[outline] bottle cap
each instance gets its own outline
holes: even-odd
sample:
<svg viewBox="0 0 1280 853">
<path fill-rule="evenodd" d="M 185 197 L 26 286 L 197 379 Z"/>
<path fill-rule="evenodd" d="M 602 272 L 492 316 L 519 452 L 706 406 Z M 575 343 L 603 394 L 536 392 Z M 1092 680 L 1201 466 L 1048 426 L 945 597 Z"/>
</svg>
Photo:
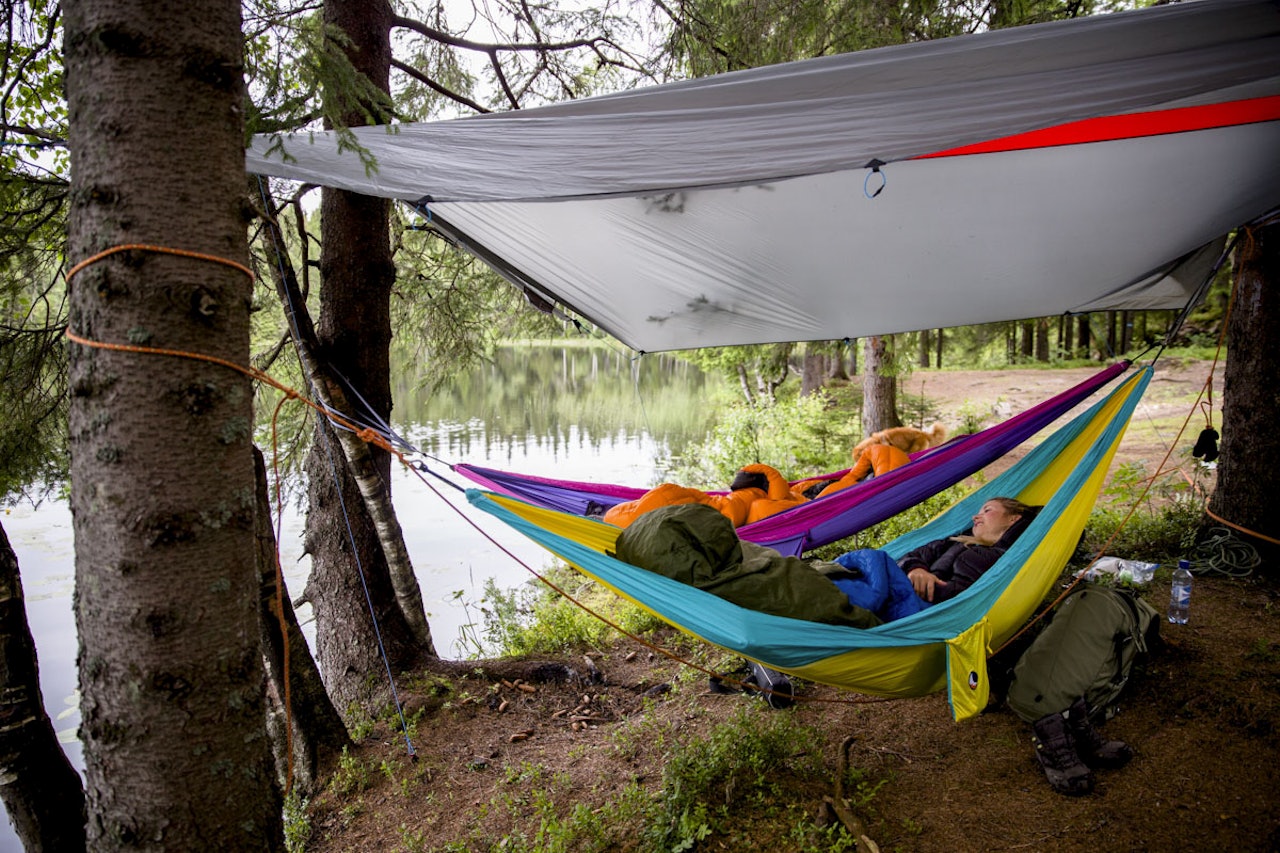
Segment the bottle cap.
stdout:
<svg viewBox="0 0 1280 853">
<path fill-rule="evenodd" d="M 1177 566 L 1181 569 L 1185 569 L 1190 570 L 1190 564 L 1189 560 L 1185 559 L 1180 559 Z"/>
</svg>

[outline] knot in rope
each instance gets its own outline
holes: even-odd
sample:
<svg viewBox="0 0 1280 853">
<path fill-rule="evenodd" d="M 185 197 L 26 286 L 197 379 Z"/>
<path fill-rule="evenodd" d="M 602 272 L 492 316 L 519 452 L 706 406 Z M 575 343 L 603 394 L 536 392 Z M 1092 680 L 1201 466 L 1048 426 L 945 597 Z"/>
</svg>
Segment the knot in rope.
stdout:
<svg viewBox="0 0 1280 853">
<path fill-rule="evenodd" d="M 367 427 L 358 430 L 355 435 L 366 443 L 374 445 L 386 451 L 390 452 L 392 449 L 390 442 L 383 436 L 372 428 Z"/>
</svg>

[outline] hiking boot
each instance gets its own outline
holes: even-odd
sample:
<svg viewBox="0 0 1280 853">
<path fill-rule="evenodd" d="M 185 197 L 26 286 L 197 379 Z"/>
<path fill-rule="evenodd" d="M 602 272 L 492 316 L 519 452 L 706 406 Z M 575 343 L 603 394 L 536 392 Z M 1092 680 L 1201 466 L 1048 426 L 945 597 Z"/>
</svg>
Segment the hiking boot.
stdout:
<svg viewBox="0 0 1280 853">
<path fill-rule="evenodd" d="M 1041 718 L 1034 723 L 1032 741 L 1036 751 L 1036 757 L 1043 770 L 1048 781 L 1055 791 L 1064 795 L 1077 796 L 1090 793 L 1093 788 L 1093 776 L 1091 770 L 1082 761 L 1076 750 L 1076 746 L 1066 719 L 1062 713 L 1054 713 Z"/>
<path fill-rule="evenodd" d="M 1090 768 L 1114 769 L 1124 766 L 1133 756 L 1133 751 L 1129 745 L 1122 741 L 1105 739 L 1092 724 L 1086 702 L 1082 696 L 1063 714 L 1075 742 L 1078 755 Z"/>
</svg>

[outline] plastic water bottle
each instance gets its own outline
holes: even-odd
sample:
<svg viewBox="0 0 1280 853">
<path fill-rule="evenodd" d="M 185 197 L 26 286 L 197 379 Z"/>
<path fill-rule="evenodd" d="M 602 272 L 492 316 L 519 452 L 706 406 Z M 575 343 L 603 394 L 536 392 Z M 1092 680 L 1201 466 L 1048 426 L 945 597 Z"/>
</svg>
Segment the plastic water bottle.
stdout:
<svg viewBox="0 0 1280 853">
<path fill-rule="evenodd" d="M 1168 612 L 1168 621 L 1177 624 L 1184 624 L 1188 623 L 1192 580 L 1189 560 L 1179 560 L 1178 566 L 1173 575 L 1172 581 L 1171 596 Z"/>
</svg>

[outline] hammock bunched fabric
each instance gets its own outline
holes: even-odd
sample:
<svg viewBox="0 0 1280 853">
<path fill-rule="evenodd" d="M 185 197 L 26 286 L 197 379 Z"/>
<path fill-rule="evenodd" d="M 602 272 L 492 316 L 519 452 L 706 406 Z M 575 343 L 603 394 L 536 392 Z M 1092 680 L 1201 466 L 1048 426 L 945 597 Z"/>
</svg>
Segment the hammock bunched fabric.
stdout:
<svg viewBox="0 0 1280 853">
<path fill-rule="evenodd" d="M 508 496 L 476 490 L 467 491 L 470 502 L 531 538 L 590 577 L 681 630 L 765 665 L 806 679 L 872 695 L 899 697 L 925 695 L 947 686 L 953 715 L 959 721 L 983 710 L 989 694 L 985 658 L 1014 634 L 1047 595 L 1076 547 L 1122 435 L 1151 377 L 1151 366 L 1136 371 L 1104 399 L 1059 430 L 1004 472 L 916 531 L 890 542 L 884 549 L 896 557 L 925 542 L 963 530 L 978 507 L 991 497 L 1010 496 L 1045 508 L 1000 560 L 962 595 L 910 617 L 864 630 L 779 617 L 747 610 L 715 596 L 609 557 L 620 530 L 596 520 L 536 506 Z"/>
<path fill-rule="evenodd" d="M 813 548 L 837 541 L 885 520 L 964 479 L 1004 455 L 1061 416 L 1127 369 L 1129 362 L 1120 362 L 1103 370 L 1083 382 L 989 429 L 957 439 L 939 448 L 915 454 L 910 464 L 737 529 L 740 538 L 773 548 L 785 555 L 798 555 Z M 605 508 L 642 496 L 647 489 L 530 476 L 489 468 L 460 464 L 452 469 L 490 490 L 517 497 L 529 503 L 579 515 L 585 514 L 590 503 Z M 825 476 L 829 480 L 842 476 L 848 469 Z"/>
</svg>

